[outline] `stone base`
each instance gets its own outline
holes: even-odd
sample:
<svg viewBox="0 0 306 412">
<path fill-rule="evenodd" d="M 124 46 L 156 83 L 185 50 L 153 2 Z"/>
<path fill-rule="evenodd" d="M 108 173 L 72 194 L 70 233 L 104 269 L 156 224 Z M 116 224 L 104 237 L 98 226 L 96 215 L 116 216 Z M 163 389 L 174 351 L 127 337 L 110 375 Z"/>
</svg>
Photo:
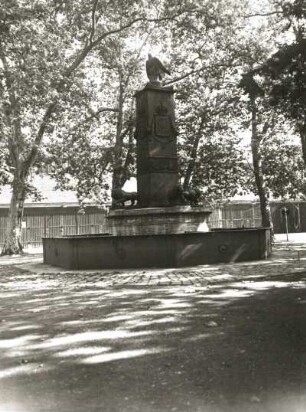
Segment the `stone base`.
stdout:
<svg viewBox="0 0 306 412">
<path fill-rule="evenodd" d="M 207 221 L 211 211 L 202 206 L 193 207 L 189 206 L 176 206 L 174 207 L 145 208 L 141 209 L 123 209 L 111 210 L 107 216 L 108 228 L 108 232 L 117 236 L 124 236 L 143 235 L 176 234 L 190 232 L 209 232 Z"/>
<path fill-rule="evenodd" d="M 261 228 L 259 229 L 225 230 L 212 231 L 205 233 L 194 233 L 159 235 L 125 236 L 95 235 L 78 235 L 59 238 L 43 238 L 44 263 L 71 269 L 101 269 L 130 268 L 165 268 L 190 266 L 208 264 L 256 260 L 267 258 L 271 253 L 270 229 Z"/>
</svg>

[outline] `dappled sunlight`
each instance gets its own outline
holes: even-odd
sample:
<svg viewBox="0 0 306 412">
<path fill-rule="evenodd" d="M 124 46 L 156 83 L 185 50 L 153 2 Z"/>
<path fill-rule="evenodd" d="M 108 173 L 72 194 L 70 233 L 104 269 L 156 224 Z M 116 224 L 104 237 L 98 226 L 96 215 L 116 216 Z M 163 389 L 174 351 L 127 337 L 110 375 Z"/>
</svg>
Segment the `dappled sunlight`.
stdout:
<svg viewBox="0 0 306 412">
<path fill-rule="evenodd" d="M 38 274 L 28 279 L 24 278 L 26 285 L 19 279 L 21 289 L 15 288 L 16 298 L 9 298 L 11 282 L 4 282 L 0 297 L 7 308 L 5 322 L 0 323 L 0 372 L 1 384 L 13 385 L 17 377 L 27 382 L 41 382 L 51 376 L 60 383 L 66 371 L 69 377 L 68 384 L 73 388 L 79 378 L 83 389 L 88 390 L 87 383 L 93 375 L 101 377 L 105 388 L 115 380 L 125 387 L 141 384 L 142 380 L 148 384 L 151 378 L 158 392 L 162 393 L 163 382 L 167 382 L 165 388 L 170 393 L 175 386 L 166 387 L 171 381 L 175 385 L 182 385 L 197 396 L 205 392 L 206 381 L 216 386 L 223 393 L 226 389 L 222 380 L 226 376 L 238 374 L 234 362 L 242 368 L 242 381 L 253 372 L 244 363 L 248 353 L 255 349 L 257 332 L 262 340 L 258 311 L 252 308 L 245 315 L 246 323 L 237 326 L 233 313 L 244 312 L 250 298 L 254 303 L 257 296 L 262 298 L 272 293 L 286 293 L 294 288 L 296 295 L 304 286 L 305 273 L 280 279 L 266 270 L 263 265 L 250 267 L 245 264 L 230 270 L 228 265 L 219 266 L 216 270 L 212 267 L 188 268 L 173 270 L 138 272 L 136 280 L 131 277 L 131 272 L 122 272 L 118 278 L 118 286 L 111 285 L 116 274 L 112 274 L 113 280 L 103 276 L 82 273 L 66 275 L 50 274 L 41 278 L 41 282 L 37 282 Z M 306 300 L 302 297 L 296 304 L 305 309 Z M 235 390 L 229 382 L 229 393 L 243 391 L 238 386 Z M 213 370 L 207 368 L 210 359 L 214 359 L 215 366 Z M 279 336 L 273 337 L 274 330 L 271 322 L 271 335 L 273 339 L 280 340 Z M 230 346 L 234 341 L 234 354 L 230 352 Z M 235 359 L 229 367 L 227 357 Z M 255 372 L 260 376 L 260 368 Z M 269 366 L 270 360 L 264 359 Z M 142 369 L 140 376 L 137 368 Z M 31 288 L 31 282 L 37 285 Z M 37 289 L 38 283 L 43 289 Z M 44 281 L 47 286 L 44 291 Z"/>
<path fill-rule="evenodd" d="M 39 304 L 45 303 L 45 298 L 36 298 L 34 299 L 30 299 L 23 302 L 26 304 L 34 304 L 36 305 L 37 303 L 37 307 Z"/>
<path fill-rule="evenodd" d="M 13 377 L 17 375 L 28 374 L 33 373 L 37 374 L 38 373 L 46 372 L 46 367 L 42 368 L 41 364 L 35 363 L 25 365 L 21 365 L 13 367 L 0 370 L 0 379 L 3 379 Z M 52 368 L 48 367 L 48 371 Z"/>
<path fill-rule="evenodd" d="M 59 302 L 61 303 L 57 303 L 57 307 L 63 307 L 70 306 L 70 302 Z M 93 300 L 89 301 L 88 300 L 87 305 L 91 305 L 92 304 L 97 303 L 97 301 L 91 301 Z"/>
<path fill-rule="evenodd" d="M 123 321 L 131 319 L 135 317 L 133 314 L 127 314 L 115 313 L 117 314 L 112 314 L 104 317 L 100 319 L 84 319 L 67 321 L 60 322 L 60 326 L 76 327 L 93 324 L 110 323 Z"/>
<path fill-rule="evenodd" d="M 42 278 L 41 280 L 36 278 L 35 279 L 19 280 L 12 280 L 9 282 L 7 282 L 5 286 L 13 290 L 15 289 L 22 290 L 30 290 L 32 291 L 33 289 L 38 290 L 45 290 L 53 288 L 55 286 L 57 286 L 58 280 L 50 280 L 48 281 Z"/>
<path fill-rule="evenodd" d="M 101 321 L 106 323 L 111 322 L 116 322 L 125 321 L 133 318 L 136 316 L 133 314 L 123 314 L 119 313 L 117 314 L 108 316 L 104 319 Z"/>
<path fill-rule="evenodd" d="M 138 349 L 132 350 L 128 350 L 116 352 L 108 353 L 100 355 L 92 356 L 84 359 L 79 363 L 86 364 L 95 364 L 115 361 L 118 360 L 127 359 L 153 354 L 157 354 L 168 351 L 164 348 L 159 348 L 158 347 L 154 348 Z"/>
<path fill-rule="evenodd" d="M 234 276 L 230 274 L 226 273 L 221 273 L 223 274 L 216 275 L 213 277 L 213 281 L 216 282 L 222 281 L 225 280 L 229 280 L 234 279 Z"/>
<path fill-rule="evenodd" d="M 8 330 L 12 330 L 14 328 L 21 326 L 28 326 L 28 324 L 26 321 L 22 320 L 16 321 L 17 320 L 11 321 L 10 321 L 6 318 L 7 319 L 2 319 L 0 323 L 0 333 L 2 333 Z"/>
<path fill-rule="evenodd" d="M 306 285 L 305 281 L 301 281 L 299 282 L 294 282 L 290 287 L 294 288 L 292 289 L 297 289 L 302 288 L 300 289 L 305 289 Z"/>
<path fill-rule="evenodd" d="M 229 300 L 224 300 L 216 299 L 216 295 L 212 295 L 214 296 L 207 296 L 206 299 L 202 299 L 197 302 L 199 304 L 210 306 L 214 306 L 217 309 L 230 303 Z"/>
<path fill-rule="evenodd" d="M 188 245 L 182 250 L 179 256 L 180 259 L 183 260 L 187 259 L 190 255 L 191 256 L 196 253 L 196 251 L 203 247 L 201 242 L 197 243 L 199 244 Z"/>
<path fill-rule="evenodd" d="M 16 337 L 9 339 L 0 339 L 0 348 L 2 349 L 6 349 L 19 347 L 24 346 L 30 342 L 37 339 L 37 336 L 35 335 L 24 335 L 22 336 Z"/>
<path fill-rule="evenodd" d="M 193 306 L 189 303 L 188 303 L 185 301 L 177 299 L 171 299 L 167 298 L 169 299 L 160 299 L 157 306 L 157 310 L 159 308 L 163 309 L 166 308 L 181 308 L 189 307 Z"/>
<path fill-rule="evenodd" d="M 252 291 L 237 289 L 233 289 L 229 288 L 231 289 L 220 290 L 220 292 L 219 293 L 215 293 L 211 296 L 206 298 L 209 299 L 213 299 L 211 300 L 220 299 L 228 299 L 228 303 L 227 301 L 228 305 L 232 299 L 237 299 L 248 296 L 252 295 L 253 293 Z"/>
<path fill-rule="evenodd" d="M 111 347 L 96 347 L 93 346 L 89 347 L 81 347 L 70 349 L 63 351 L 55 353 L 53 356 L 62 358 L 73 357 L 85 356 L 94 355 L 100 354 L 111 350 Z"/>
<path fill-rule="evenodd" d="M 230 261 L 231 263 L 235 263 L 238 259 L 239 260 L 240 255 L 241 255 L 248 249 L 248 245 L 249 244 L 245 243 L 238 248 L 236 250 L 234 254 L 231 258 Z"/>
<path fill-rule="evenodd" d="M 5 295 L 6 298 L 15 298 L 19 296 L 20 294 L 19 292 L 13 293 L 6 292 Z M 1 298 L 1 294 L 0 292 L 0 296 Z"/>
<path fill-rule="evenodd" d="M 36 313 L 45 312 L 50 310 L 50 306 L 49 305 L 47 306 L 42 306 L 35 308 L 28 309 L 29 312 Z"/>
<path fill-rule="evenodd" d="M 85 342 L 99 341 L 102 340 L 124 339 L 153 334 L 153 331 L 147 331 L 131 332 L 124 330 L 108 330 L 104 331 L 90 331 L 82 333 L 72 334 L 64 336 L 55 337 L 48 340 L 42 343 L 29 346 L 30 349 L 38 349 L 49 348 L 66 345 L 73 345 Z"/>
<path fill-rule="evenodd" d="M 148 293 L 149 292 L 145 289 L 131 289 L 127 287 L 128 288 L 125 288 L 120 290 L 116 290 L 108 289 L 105 293 L 106 295 L 110 295 L 114 298 L 121 298 L 125 297 L 125 298 L 137 296 L 138 295 L 143 296 L 143 295 Z"/>
<path fill-rule="evenodd" d="M 271 393 L 267 395 L 267 399 L 266 404 L 270 406 L 270 410 L 281 412 L 305 412 L 306 408 L 306 394 L 301 391 L 303 390 L 296 390 L 289 393 L 286 391 L 280 391 Z"/>
<path fill-rule="evenodd" d="M 75 320 L 59 322 L 59 325 L 63 327 L 67 326 L 68 327 L 76 327 L 88 325 L 92 324 L 96 324 L 101 323 L 105 321 L 105 319 L 82 319 L 78 320 Z"/>
<path fill-rule="evenodd" d="M 254 290 L 266 290 L 272 288 L 277 288 L 292 287 L 294 286 L 294 282 L 275 281 L 262 281 L 252 282 L 244 281 L 240 283 L 237 283 L 239 282 L 232 284 L 233 287 L 242 288 L 246 288 Z"/>
<path fill-rule="evenodd" d="M 53 303 L 51 302 L 56 302 L 56 303 L 66 299 L 70 296 L 67 294 L 64 295 L 60 296 L 49 296 L 48 298 L 48 302 Z M 26 303 L 29 304 L 42 302 L 46 299 L 46 295 L 43 296 L 38 298 L 32 299 L 27 300 Z"/>
<path fill-rule="evenodd" d="M 16 331 L 14 332 L 21 331 L 30 330 L 34 330 L 42 328 L 42 326 L 41 325 L 29 324 L 31 325 L 26 325 L 18 326 L 11 328 L 10 327 L 10 331 Z"/>
<path fill-rule="evenodd" d="M 213 335 L 210 333 L 201 333 L 203 334 L 199 334 L 189 337 L 185 338 L 184 341 L 189 342 L 187 341 L 192 342 L 193 342 L 206 339 L 210 338 Z"/>
<path fill-rule="evenodd" d="M 101 293 L 101 291 L 99 290 L 81 290 L 83 291 L 79 291 L 73 294 L 75 297 L 92 296 L 92 295 L 94 296 L 98 295 L 98 297 Z M 80 287 L 79 285 L 78 287 Z"/>
<path fill-rule="evenodd" d="M 185 311 L 180 308 L 182 310 L 173 309 L 161 308 L 163 307 L 152 309 L 154 308 L 150 307 L 145 310 L 135 310 L 133 313 L 137 316 L 141 317 L 141 316 L 145 317 L 150 316 L 154 316 L 173 315 L 177 315 L 181 313 L 185 313 Z"/>
<path fill-rule="evenodd" d="M 170 323 L 174 323 L 178 321 L 178 317 L 172 316 L 167 316 L 158 319 L 154 319 L 144 320 L 142 321 L 138 319 L 131 320 L 126 322 L 125 324 L 127 328 L 131 329 L 135 328 L 144 327 L 150 326 L 156 324 Z"/>
</svg>

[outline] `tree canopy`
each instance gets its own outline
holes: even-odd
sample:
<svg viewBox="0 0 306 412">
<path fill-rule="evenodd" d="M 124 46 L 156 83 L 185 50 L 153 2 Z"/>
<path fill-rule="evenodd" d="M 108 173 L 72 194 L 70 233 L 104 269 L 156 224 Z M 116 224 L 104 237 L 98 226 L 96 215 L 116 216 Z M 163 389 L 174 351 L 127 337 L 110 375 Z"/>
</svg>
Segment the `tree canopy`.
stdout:
<svg viewBox="0 0 306 412">
<path fill-rule="evenodd" d="M 172 73 L 165 83 L 175 85 L 177 121 L 180 129 L 179 142 L 182 181 L 185 187 L 198 186 L 210 198 L 223 199 L 242 191 L 254 191 L 254 181 L 246 178 L 250 165 L 247 161 L 249 151 L 245 146 L 252 125 L 249 99 L 255 98 L 257 106 L 257 136 L 260 137 L 268 118 L 274 118 L 269 110 L 282 114 L 282 133 L 300 133 L 303 150 L 306 146 L 305 97 L 305 7 L 303 0 L 261 0 L 255 3 L 248 0 L 200 0 L 113 0 L 70 1 L 64 0 L 2 0 L 0 15 L 0 185 L 11 184 L 12 198 L 5 253 L 20 251 L 20 232 L 24 201 L 27 195 L 32 192 L 31 179 L 34 173 L 48 172 L 56 179 L 59 187 L 75 189 L 81 204 L 91 199 L 101 204 L 109 201 L 111 186 L 122 186 L 135 173 L 134 134 L 134 92 L 145 83 L 144 68 L 147 51 L 160 55 Z M 281 196 L 298 196 L 304 186 L 292 186 L 293 177 L 304 178 L 299 149 L 296 145 L 284 146 L 276 130 L 259 141 L 269 147 L 260 159 L 264 179 L 269 193 Z M 290 163 L 291 174 L 273 179 L 272 153 L 281 153 L 279 170 L 287 170 Z"/>
</svg>

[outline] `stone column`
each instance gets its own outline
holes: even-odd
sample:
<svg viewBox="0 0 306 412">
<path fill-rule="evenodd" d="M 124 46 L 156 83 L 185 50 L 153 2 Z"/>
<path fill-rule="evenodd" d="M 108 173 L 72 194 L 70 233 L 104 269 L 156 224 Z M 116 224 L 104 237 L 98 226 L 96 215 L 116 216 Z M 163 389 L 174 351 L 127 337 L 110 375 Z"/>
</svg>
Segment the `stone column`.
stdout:
<svg viewBox="0 0 306 412">
<path fill-rule="evenodd" d="M 178 171 L 177 144 L 176 137 L 178 133 L 175 126 L 174 99 L 174 91 L 172 87 L 163 87 L 148 83 L 144 88 L 135 94 L 136 100 L 136 128 L 135 137 L 137 140 L 137 188 L 140 207 L 161 207 L 169 205 L 168 196 L 168 192 L 179 184 Z"/>
</svg>

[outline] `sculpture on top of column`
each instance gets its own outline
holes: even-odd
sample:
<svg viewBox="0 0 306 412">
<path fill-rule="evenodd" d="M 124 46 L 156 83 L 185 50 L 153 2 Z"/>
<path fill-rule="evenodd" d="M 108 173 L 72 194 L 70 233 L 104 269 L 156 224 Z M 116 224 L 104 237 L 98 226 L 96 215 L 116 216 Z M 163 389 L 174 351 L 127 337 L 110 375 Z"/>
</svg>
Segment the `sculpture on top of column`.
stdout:
<svg viewBox="0 0 306 412">
<path fill-rule="evenodd" d="M 170 75 L 170 71 L 167 69 L 165 67 L 158 58 L 154 57 L 149 53 L 148 55 L 148 59 L 146 62 L 146 72 L 150 83 L 158 83 L 159 85 L 159 81 L 161 81 L 164 75 L 165 74 L 166 74 Z"/>
<path fill-rule="evenodd" d="M 146 63 L 146 71 L 149 81 L 144 88 L 136 92 L 136 124 L 135 137 L 137 141 L 136 148 L 137 174 L 137 193 L 127 193 L 119 188 L 113 188 L 112 195 L 114 208 L 124 208 L 126 201 L 132 207 L 142 208 L 176 206 L 190 205 L 197 206 L 200 198 L 200 192 L 194 189 L 190 190 L 183 189 L 180 183 L 178 167 L 177 140 L 178 131 L 176 126 L 175 117 L 174 91 L 173 86 L 162 87 L 161 81 L 166 73 L 170 76 L 170 71 L 164 66 L 158 58 L 149 54 Z"/>
</svg>

